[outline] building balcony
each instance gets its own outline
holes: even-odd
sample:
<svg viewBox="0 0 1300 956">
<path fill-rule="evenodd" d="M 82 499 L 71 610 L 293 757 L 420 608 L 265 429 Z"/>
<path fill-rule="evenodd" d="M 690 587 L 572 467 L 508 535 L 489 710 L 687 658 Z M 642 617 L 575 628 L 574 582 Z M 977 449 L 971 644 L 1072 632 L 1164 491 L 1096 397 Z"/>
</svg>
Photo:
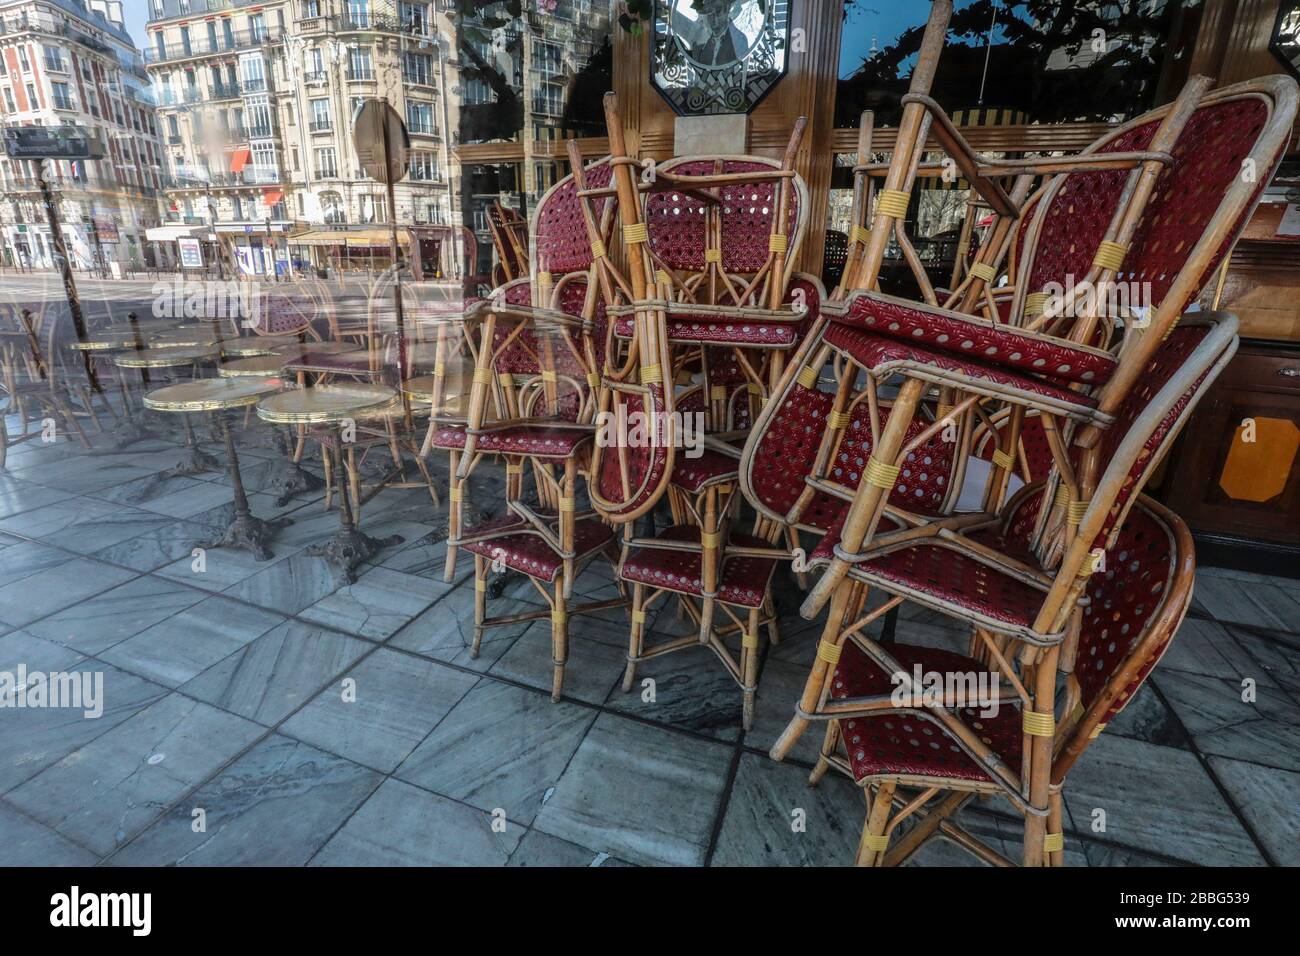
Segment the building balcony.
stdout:
<svg viewBox="0 0 1300 956">
<path fill-rule="evenodd" d="M 309 131 L 312 133 L 322 133 L 331 132 L 334 127 L 332 120 L 312 120 L 309 124 Z"/>
<path fill-rule="evenodd" d="M 280 38 L 284 32 L 277 27 L 268 27 L 260 31 L 236 31 L 229 35 L 220 35 L 213 39 L 206 37 L 192 37 L 189 43 L 174 42 L 161 45 L 155 44 L 143 50 L 145 62 L 149 64 L 157 64 L 165 62 L 199 58 L 255 48 Z"/>
<path fill-rule="evenodd" d="M 327 71 L 320 70 L 318 71 L 308 71 L 303 74 L 303 81 L 310 85 L 323 85 L 327 83 L 329 75 Z"/>
</svg>

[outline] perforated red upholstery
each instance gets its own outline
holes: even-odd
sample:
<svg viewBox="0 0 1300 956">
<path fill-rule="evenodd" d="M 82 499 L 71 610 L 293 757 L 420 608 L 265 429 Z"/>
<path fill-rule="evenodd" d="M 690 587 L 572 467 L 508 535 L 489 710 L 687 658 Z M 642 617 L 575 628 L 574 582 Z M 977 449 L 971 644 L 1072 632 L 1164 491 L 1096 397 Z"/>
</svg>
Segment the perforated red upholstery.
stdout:
<svg viewBox="0 0 1300 956">
<path fill-rule="evenodd" d="M 548 583 L 553 582 L 563 566 L 563 559 L 538 533 L 513 531 L 463 545 L 466 550 L 485 557 L 501 560 L 507 567 Z M 612 540 L 613 530 L 594 516 L 575 521 L 574 550 L 576 558 L 581 558 L 604 547 Z M 477 527 L 464 532 L 465 537 L 478 535 L 496 528 L 518 529 L 523 523 L 516 515 L 509 514 L 492 519 Z"/>
<path fill-rule="evenodd" d="M 1114 544 L 1107 555 L 1107 570 L 1091 575 L 1087 589 L 1089 603 L 1084 609 L 1075 669 L 1084 706 L 1089 706 L 1113 674 L 1117 672 L 1155 617 L 1172 580 L 1174 552 L 1170 531 L 1151 512 L 1140 505 L 1131 510 Z M 1111 720 L 1127 703 L 1163 653 L 1173 633 L 1152 650 L 1118 702 L 1108 710 L 1105 721 Z"/>
<path fill-rule="evenodd" d="M 722 267 L 729 273 L 753 273 L 763 266 L 769 255 L 768 242 L 775 213 L 775 183 L 725 185 L 720 190 Z M 645 201 L 645 215 L 652 251 L 672 269 L 699 272 L 705 268 L 706 228 L 705 203 L 682 192 L 667 190 L 649 194 Z M 720 172 L 772 171 L 773 165 L 750 160 L 729 160 L 698 159 L 665 165 L 674 173 L 682 175 L 710 175 Z M 787 234 L 794 236 L 801 213 L 797 192 L 792 189 Z"/>
<path fill-rule="evenodd" d="M 733 481 L 737 478 L 740 462 L 736 459 L 720 452 L 706 449 L 696 458 L 688 458 L 684 450 L 680 451 L 675 461 L 672 482 L 676 486 L 690 494 L 696 494 L 711 484 L 724 481 Z"/>
<path fill-rule="evenodd" d="M 535 213 L 534 229 L 536 240 L 535 256 L 538 269 L 551 272 L 556 278 L 565 273 L 587 271 L 593 260 L 590 242 L 575 180 L 569 175 L 542 199 Z M 605 158 L 585 168 L 585 182 L 588 189 L 599 189 L 610 185 L 613 168 Z M 608 199 L 600 198 L 593 201 L 594 214 L 599 222 Z"/>
<path fill-rule="evenodd" d="M 623 563 L 622 579 L 683 593 L 698 595 L 702 593 L 701 566 L 702 557 L 700 553 L 644 547 L 631 551 Z M 723 558 L 720 570 L 717 599 L 729 604 L 752 608 L 761 607 L 776 563 L 774 559 L 733 556 Z M 657 536 L 658 540 L 699 542 L 700 528 L 683 525 L 668 528 Z M 732 533 L 730 543 L 748 547 L 770 547 L 769 543 L 748 535 Z"/>
<path fill-rule="evenodd" d="M 561 459 L 570 457 L 584 443 L 592 440 L 593 432 L 574 428 L 559 428 L 542 425 L 520 425 L 482 433 L 477 438 L 476 449 L 483 452 Z M 466 436 L 464 426 L 451 425 L 440 428 L 435 432 L 432 444 L 437 448 L 449 450 L 464 450 Z"/>
<path fill-rule="evenodd" d="M 992 779 L 938 723 L 912 710 L 862 717 L 841 720 L 842 739 L 855 780 L 861 781 L 883 775 L 902 775 L 984 781 Z M 1017 774 L 1022 766 L 1022 738 L 1020 710 L 1011 703 L 1001 702 L 995 716 L 983 716 L 979 707 L 957 708 L 958 716 Z M 850 641 L 846 643 L 832 679 L 830 697 L 836 699 L 892 693 L 897 685 L 887 672 Z M 911 677 L 917 664 L 924 672 L 972 674 L 987 673 L 989 668 L 977 660 L 938 649 L 902 644 L 890 644 L 888 650 Z"/>
<path fill-rule="evenodd" d="M 860 289 L 849 296 L 846 312 L 833 321 L 857 328 L 868 329 L 881 335 L 998 367 L 1045 376 L 1056 382 L 1078 382 L 1096 385 L 1108 381 L 1116 367 L 1116 361 L 1110 354 L 1054 337 L 1007 326 L 1000 323 L 918 302 L 911 302 Z"/>
<path fill-rule="evenodd" d="M 918 363 L 963 376 L 973 381 L 992 387 L 1002 386 L 1043 396 L 1059 403 L 1074 406 L 1079 416 L 1084 416 L 1098 404 L 1091 396 L 1056 386 L 1044 380 L 946 353 L 883 337 L 862 330 L 831 323 L 827 329 L 825 341 L 851 357 L 863 367 L 876 371 L 893 371 L 891 367 L 904 363 Z"/>
</svg>

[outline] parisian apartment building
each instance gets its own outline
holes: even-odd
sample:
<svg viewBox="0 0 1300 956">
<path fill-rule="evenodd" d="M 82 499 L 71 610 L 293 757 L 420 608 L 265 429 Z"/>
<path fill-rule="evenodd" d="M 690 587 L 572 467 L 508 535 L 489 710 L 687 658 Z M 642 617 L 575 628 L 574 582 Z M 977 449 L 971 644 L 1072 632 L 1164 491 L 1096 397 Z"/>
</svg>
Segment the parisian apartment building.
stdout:
<svg viewBox="0 0 1300 956">
<path fill-rule="evenodd" d="M 9 125 L 71 126 L 87 133 L 102 148 L 102 158 L 83 161 L 45 161 L 45 178 L 58 205 L 66 248 L 73 268 L 107 273 L 151 266 L 155 251 L 145 237 L 148 229 L 158 225 L 163 211 L 164 157 L 149 79 L 143 62 L 124 25 L 121 0 L 0 0 L 0 124 Z M 49 225 L 39 186 L 39 163 L 0 156 L 0 264 L 11 269 L 49 269 L 55 265 Z"/>
<path fill-rule="evenodd" d="M 389 222 L 385 187 L 365 175 L 352 136 L 352 118 L 365 98 L 385 97 L 405 121 L 411 141 L 409 172 L 394 190 L 397 221 L 446 232 L 452 221 L 445 130 L 454 123 L 445 95 L 447 50 L 436 23 L 435 4 L 400 0 L 275 0 L 256 4 L 226 0 L 147 0 L 151 5 L 143 53 L 158 104 L 158 116 L 166 157 L 169 223 L 211 226 L 222 248 L 243 274 L 268 271 L 274 254 L 282 271 L 292 237 L 310 225 L 337 227 L 333 232 Z"/>
</svg>

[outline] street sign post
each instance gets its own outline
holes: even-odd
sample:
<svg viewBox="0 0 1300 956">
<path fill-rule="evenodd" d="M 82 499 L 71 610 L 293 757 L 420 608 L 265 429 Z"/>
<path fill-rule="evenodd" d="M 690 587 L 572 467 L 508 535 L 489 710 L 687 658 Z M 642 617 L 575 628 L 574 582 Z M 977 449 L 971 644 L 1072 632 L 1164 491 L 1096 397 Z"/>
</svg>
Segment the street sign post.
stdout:
<svg viewBox="0 0 1300 956">
<path fill-rule="evenodd" d="M 409 164 L 410 140 L 405 123 L 386 98 L 364 100 L 353 117 L 353 136 L 356 152 L 364 170 L 371 178 L 386 185 L 387 207 L 390 230 L 390 257 L 394 280 L 394 304 L 398 341 L 398 378 L 400 384 L 407 380 L 407 351 L 401 283 L 400 247 L 398 242 L 394 184 L 406 176 Z M 399 386 L 406 427 L 411 428 L 412 420 L 409 396 L 405 388 Z"/>
<path fill-rule="evenodd" d="M 97 159 L 104 157 L 104 150 L 96 135 L 91 131 L 76 127 L 60 126 L 8 126 L 2 129 L 6 152 L 11 159 L 39 160 L 44 159 L 74 160 Z"/>
<path fill-rule="evenodd" d="M 32 161 L 37 170 L 37 180 L 50 230 L 54 257 L 60 270 L 78 341 L 86 342 L 87 332 L 64 238 L 57 205 L 45 174 L 45 160 L 82 160 L 103 158 L 103 145 L 93 131 L 70 126 L 6 126 L 0 129 L 7 154 L 11 159 Z M 91 387 L 96 392 L 102 392 L 90 352 L 82 350 L 82 355 Z"/>
</svg>

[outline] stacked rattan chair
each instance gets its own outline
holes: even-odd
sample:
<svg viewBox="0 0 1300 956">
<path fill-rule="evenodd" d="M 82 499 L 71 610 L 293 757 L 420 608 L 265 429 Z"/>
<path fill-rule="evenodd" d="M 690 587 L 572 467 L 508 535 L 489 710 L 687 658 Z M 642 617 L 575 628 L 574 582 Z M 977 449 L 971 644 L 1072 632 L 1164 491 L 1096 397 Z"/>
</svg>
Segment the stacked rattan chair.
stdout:
<svg viewBox="0 0 1300 956">
<path fill-rule="evenodd" d="M 1117 603 L 1149 606 L 1187 583 L 1142 591 L 1152 572 L 1138 564 L 1127 574 L 1126 519 L 1142 486 L 1191 408 L 1236 349 L 1232 317 L 1179 320 L 1231 249 L 1284 151 L 1296 110 L 1295 82 L 1276 76 L 1207 93 L 1208 80 L 1194 78 L 1174 103 L 1126 124 L 1079 156 L 1005 162 L 972 153 L 927 93 L 952 4 L 936 1 L 870 231 L 855 226 L 843 281 L 762 413 L 746 448 L 743 486 L 756 507 L 772 520 L 824 532 L 811 556 L 825 570 L 802 608 L 810 618 L 829 602 L 828 619 L 797 714 L 772 751 L 781 759 L 812 719 L 832 720 L 823 755 L 832 762 L 838 743 L 856 780 L 877 787 L 860 860 L 885 860 L 890 829 L 946 789 L 1003 792 L 1025 813 L 1024 863 L 1060 860 L 1058 755 L 1063 747 L 1078 749 L 1069 712 L 1057 720 L 1058 673 L 1074 674 L 1080 648 L 1105 639 L 1087 631 L 1088 612 Z M 923 281 L 922 303 L 881 295 L 875 284 L 888 236 L 907 248 L 901 225 L 927 133 L 934 137 L 1001 218 L 962 285 L 941 306 Z M 925 702 L 903 676 L 904 703 L 880 689 L 921 659 L 911 649 L 891 656 L 865 635 L 869 624 L 905 599 L 949 615 L 973 629 L 970 658 L 928 658 L 937 671 L 995 668 L 1012 715 L 983 735 L 956 701 Z M 1117 279 L 1147 284 L 1150 307 L 1113 313 L 1095 304 L 1075 309 L 1080 291 Z M 991 463 L 980 508 L 955 514 L 955 491 L 972 459 L 967 437 L 978 440 Z M 1116 641 L 1101 670 L 1129 677 L 1154 659 L 1143 648 Z M 1176 520 L 1144 507 L 1135 519 L 1143 535 L 1180 536 Z M 1030 419 L 1051 457 L 1030 468 L 1021 435 Z M 1167 641 L 1182 607 L 1174 601 L 1173 624 L 1143 616 L 1151 641 Z M 1047 477 L 1004 504 L 1012 476 L 1033 477 L 1047 467 Z M 898 785 L 922 788 L 896 815 L 891 809 Z M 963 801 L 954 797 L 932 812 L 935 827 Z M 818 386 L 828 360 L 836 389 L 824 393 Z M 1167 552 L 1186 565 L 1191 552 L 1182 544 Z M 885 602 L 867 603 L 870 588 L 886 591 Z M 1030 197 L 1025 176 L 1046 177 Z M 891 402 L 883 397 L 889 381 L 900 382 Z"/>
<path fill-rule="evenodd" d="M 590 509 L 580 508 L 579 480 L 592 446 L 600 369 L 605 360 L 610 335 L 604 300 L 597 287 L 604 247 L 589 238 L 585 214 L 594 215 L 595 236 L 607 235 L 614 207 L 607 202 L 584 203 L 579 195 L 585 184 L 607 185 L 613 168 L 607 159 L 584 167 L 580 158 L 571 172 L 539 200 L 532 226 L 532 274 L 509 281 L 466 309 L 461 329 L 462 341 L 474 362 L 465 422 L 438 422 L 428 445 L 450 453 L 450 517 L 445 579 L 453 580 L 460 549 L 474 554 L 477 597 L 472 655 L 476 657 L 485 629 L 549 615 L 551 623 L 555 700 L 561 696 L 568 653 L 569 617 L 624 604 L 622 598 L 572 604 L 574 580 L 590 560 L 615 558 L 613 528 Z M 489 576 L 494 571 L 518 571 L 534 584 L 548 607 L 543 611 L 490 617 L 487 612 Z M 471 526 L 464 518 L 467 480 L 486 458 L 505 462 L 503 499 Z M 462 343 L 443 342 L 440 357 Z"/>
<path fill-rule="evenodd" d="M 600 412 L 612 424 L 592 451 L 591 502 L 606 519 L 624 529 L 620 578 L 632 586 L 632 622 L 624 689 L 631 690 L 640 661 L 690 647 L 709 647 L 741 687 L 743 725 L 752 723 L 762 633 L 778 638 L 769 584 L 779 558 L 790 555 L 762 535 L 739 530 L 738 470 L 741 444 L 792 354 L 813 325 L 825 294 L 819 278 L 793 272 L 809 209 L 807 190 L 792 165 L 805 123 L 796 122 L 782 160 L 751 156 L 693 156 L 645 165 L 627 154 L 616 99 L 610 93 L 605 100 L 615 178 L 611 188 L 585 190 L 587 200 L 617 199 L 623 269 L 604 256 L 600 259 L 616 345 L 602 379 Z M 663 598 L 675 599 L 694 633 L 647 644 L 647 610 Z M 665 500 L 672 523 L 652 535 L 637 535 L 633 524 Z M 626 425 L 646 415 L 656 431 L 648 436 Z M 683 416 L 703 424 L 688 437 Z M 689 454 L 684 448 L 686 437 L 697 439 Z"/>
</svg>

